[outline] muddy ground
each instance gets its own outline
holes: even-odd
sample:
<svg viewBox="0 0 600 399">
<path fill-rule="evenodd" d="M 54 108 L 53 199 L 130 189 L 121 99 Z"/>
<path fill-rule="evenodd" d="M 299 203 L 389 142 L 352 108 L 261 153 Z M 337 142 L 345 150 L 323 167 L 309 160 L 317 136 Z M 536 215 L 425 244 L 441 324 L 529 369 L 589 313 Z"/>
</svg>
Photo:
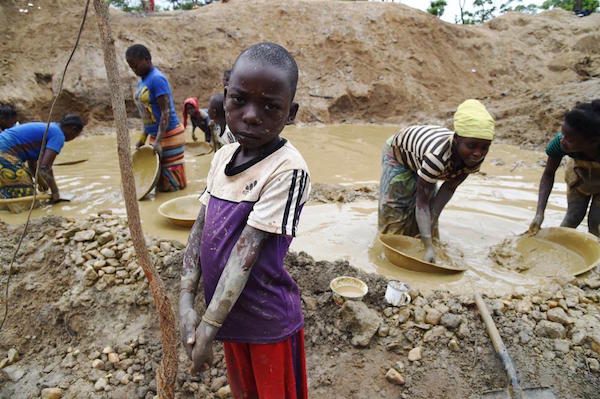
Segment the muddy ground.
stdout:
<svg viewBox="0 0 600 399">
<path fill-rule="evenodd" d="M 222 70 L 229 68 L 241 50 L 251 44 L 269 39 L 287 46 L 298 61 L 300 72 L 297 100 L 300 104 L 299 121 L 311 123 L 364 122 L 448 123 L 457 104 L 470 97 L 480 98 L 490 107 L 498 121 L 498 137 L 516 144 L 540 145 L 559 128 L 561 115 L 578 101 L 587 101 L 597 96 L 600 73 L 600 13 L 582 19 L 561 10 L 547 11 L 538 16 L 510 13 L 479 26 L 463 26 L 446 23 L 426 13 L 398 4 L 321 0 L 289 0 L 282 2 L 263 0 L 233 0 L 226 3 L 216 3 L 192 11 L 161 13 L 153 15 L 129 14 L 114 10 L 111 15 L 118 54 L 123 55 L 127 46 L 137 42 L 148 44 L 152 52 L 154 63 L 170 77 L 178 110 L 186 97 L 198 96 L 204 103 L 212 93 L 221 91 Z M 0 55 L 0 102 L 13 102 L 18 106 L 22 120 L 45 118 L 67 55 L 74 41 L 83 11 L 83 3 L 76 0 L 13 0 L 0 3 Z M 112 116 L 95 15 L 91 12 L 78 50 L 65 81 L 65 90 L 57 105 L 56 115 L 66 111 L 80 111 L 92 122 L 111 122 Z M 132 117 L 136 112 L 131 99 L 136 80 L 122 56 L 119 60 L 124 91 Z"/>
<path fill-rule="evenodd" d="M 53 217 L 33 221 L 17 262 L 10 287 L 8 317 L 0 343 L 0 398 L 29 398 L 60 393 L 65 398 L 153 398 L 156 386 L 154 373 L 160 358 L 157 321 L 145 280 L 135 260 L 125 221 L 108 213 L 76 221 Z M 306 253 L 291 253 L 285 265 L 301 287 L 306 323 L 306 345 L 311 398 L 474 398 L 483 391 L 504 386 L 507 382 L 471 298 L 438 291 L 425 294 L 412 290 L 413 304 L 400 308 L 389 307 L 383 300 L 386 284 L 385 278 L 359 272 L 346 262 L 317 262 Z M 600 273 L 594 271 L 577 280 L 550 282 L 538 292 L 518 292 L 508 297 L 498 298 L 488 295 L 487 301 L 526 386 L 548 385 L 559 398 L 596 398 L 600 383 L 600 294 Z M 177 394 L 179 398 L 229 398 L 221 350 L 218 350 L 216 366 L 200 379 L 192 379 L 187 373 L 188 362 L 181 350 Z M 178 242 L 149 239 L 149 249 L 172 297 L 176 301 L 183 246 Z M 362 278 L 370 287 L 363 303 L 349 302 L 341 307 L 333 302 L 329 287 L 331 278 L 345 274 Z M 0 225 L 0 263 L 6 266 L 22 226 Z M 0 272 L 2 284 L 6 281 L 7 271 L 4 266 Z"/>
<path fill-rule="evenodd" d="M 220 76 L 243 48 L 258 41 L 274 40 L 288 47 L 300 63 L 298 96 L 301 123 L 366 122 L 423 122 L 448 124 L 456 104 L 468 97 L 484 99 L 496 117 L 499 140 L 539 149 L 560 125 L 561 114 L 576 102 L 597 98 L 600 79 L 600 14 L 580 19 L 562 11 L 550 11 L 536 17 L 511 13 L 480 26 L 456 26 L 401 5 L 352 2 L 293 0 L 283 2 L 232 0 L 187 12 L 163 13 L 151 16 L 112 12 L 118 54 L 134 42 L 150 43 L 155 63 L 170 77 L 178 107 L 191 94 L 205 100 L 220 87 Z M 124 221 L 107 213 L 84 220 L 49 218 L 34 220 L 16 265 L 9 290 L 9 315 L 0 339 L 0 398 L 102 398 L 153 398 L 156 392 L 155 371 L 160 355 L 157 321 L 147 286 L 134 258 Z M 414 302 L 405 308 L 389 308 L 383 300 L 385 278 L 361 273 L 346 262 L 322 262 L 302 253 L 288 255 L 287 268 L 301 286 L 305 309 L 309 384 L 313 398 L 474 398 L 484 391 L 507 384 L 471 298 L 442 292 L 412 293 Z M 538 292 L 517 292 L 509 297 L 496 298 L 489 291 L 487 300 L 526 386 L 548 385 L 559 398 L 597 398 L 600 387 L 600 274 L 597 269 L 576 280 L 550 282 Z M 22 121 L 44 118 L 81 18 L 82 2 L 73 0 L 16 0 L 0 2 L 0 101 L 16 104 Z M 110 102 L 93 12 L 65 83 L 65 90 L 56 112 L 79 111 L 93 124 L 111 124 Z M 197 381 L 188 377 L 186 356 L 181 352 L 177 395 L 181 398 L 228 398 L 221 351 L 215 367 Z M 172 297 L 176 301 L 183 244 L 149 238 L 149 248 Z M 340 307 L 333 302 L 327 284 L 339 274 L 358 275 L 368 283 L 370 291 L 362 306 L 352 302 Z M 315 184 L 313 201 L 344 202 L 377 198 L 377 185 L 355 187 Z M 6 283 L 8 262 L 22 226 L 0 224 L 0 284 Z M 136 79 L 120 59 L 124 92 L 130 99 Z M 137 116 L 129 99 L 130 116 Z"/>
</svg>

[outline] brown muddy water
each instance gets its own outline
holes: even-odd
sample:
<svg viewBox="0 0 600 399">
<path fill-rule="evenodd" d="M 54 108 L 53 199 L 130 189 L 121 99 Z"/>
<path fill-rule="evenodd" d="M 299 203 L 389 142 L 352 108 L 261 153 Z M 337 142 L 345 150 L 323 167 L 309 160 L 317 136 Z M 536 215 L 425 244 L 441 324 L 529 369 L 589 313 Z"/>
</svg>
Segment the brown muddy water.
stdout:
<svg viewBox="0 0 600 399">
<path fill-rule="evenodd" d="M 376 242 L 377 202 L 367 200 L 342 204 L 310 204 L 303 212 L 299 234 L 292 244 L 292 250 L 307 252 L 318 260 L 347 260 L 358 268 L 407 282 L 414 287 L 424 289 L 443 288 L 460 292 L 469 292 L 475 289 L 500 293 L 509 292 L 517 287 L 532 288 L 540 285 L 539 278 L 525 275 L 498 266 L 489 256 L 490 250 L 504 240 L 525 231 L 534 214 L 537 196 L 537 186 L 542 170 L 543 153 L 523 150 L 511 145 L 494 143 L 480 173 L 469 177 L 459 188 L 440 219 L 441 238 L 452 261 L 467 267 L 467 272 L 453 275 L 434 275 L 403 270 L 390 264 L 385 258 L 381 246 Z M 380 151 L 385 140 L 396 131 L 397 126 L 361 125 L 333 125 L 327 126 L 287 127 L 283 135 L 299 149 L 308 162 L 313 183 L 340 184 L 351 188 L 378 182 L 380 173 Z M 79 218 L 108 208 L 118 214 L 125 214 L 121 190 L 114 134 L 83 137 L 67 144 L 55 162 L 65 162 L 87 158 L 84 163 L 54 167 L 60 191 L 76 195 L 74 201 L 34 210 L 34 217 L 51 214 Z M 186 156 L 186 170 L 190 186 L 181 192 L 153 195 L 147 200 L 139 202 L 145 233 L 186 242 L 189 229 L 174 225 L 158 214 L 158 207 L 166 201 L 177 197 L 199 193 L 203 190 L 212 154 L 197 157 L 190 151 Z M 545 226 L 559 226 L 566 207 L 565 190 L 561 168 L 546 213 Z M 0 210 L 0 219 L 12 223 L 24 223 L 26 214 L 14 215 Z"/>
</svg>

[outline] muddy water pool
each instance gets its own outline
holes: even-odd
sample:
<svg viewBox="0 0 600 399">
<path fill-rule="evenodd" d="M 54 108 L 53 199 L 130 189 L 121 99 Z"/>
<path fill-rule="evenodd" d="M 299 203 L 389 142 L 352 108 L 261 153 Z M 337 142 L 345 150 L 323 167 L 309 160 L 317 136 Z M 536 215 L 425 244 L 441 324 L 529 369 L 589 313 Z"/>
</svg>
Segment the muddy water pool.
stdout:
<svg viewBox="0 0 600 399">
<path fill-rule="evenodd" d="M 524 232 L 534 213 L 537 196 L 537 186 L 542 170 L 543 153 L 523 150 L 511 145 L 494 143 L 480 173 L 469 177 L 457 191 L 440 220 L 441 238 L 454 262 L 464 264 L 468 269 L 464 274 L 440 276 L 406 271 L 390 264 L 383 255 L 382 249 L 376 241 L 377 202 L 365 200 L 343 204 L 310 204 L 303 212 L 299 235 L 292 244 L 292 250 L 307 252 L 318 260 L 344 259 L 361 269 L 405 281 L 419 288 L 437 288 L 441 286 L 456 291 L 470 291 L 476 288 L 503 292 L 512 290 L 515 286 L 532 287 L 539 285 L 538 280 L 498 267 L 488 256 L 491 248 L 506 238 Z M 287 127 L 283 134 L 302 152 L 308 163 L 313 183 L 340 184 L 349 187 L 359 187 L 378 182 L 380 171 L 380 150 L 385 140 L 396 130 L 396 126 L 358 125 L 335 125 L 329 126 Z M 67 144 L 55 162 L 88 159 L 83 163 L 54 167 L 60 191 L 76 195 L 74 201 L 34 210 L 34 217 L 51 214 L 79 218 L 108 208 L 118 214 L 125 214 L 120 188 L 120 180 L 114 135 L 85 136 Z M 157 213 L 158 206 L 169 199 L 202 192 L 212 155 L 194 156 L 191 152 L 186 154 L 186 170 L 189 182 L 188 189 L 178 193 L 161 193 L 139 203 L 145 233 L 186 242 L 188 229 L 172 225 Z M 545 226 L 559 225 L 566 207 L 565 189 L 561 170 L 547 209 Z M 12 223 L 23 223 L 26 214 L 14 215 L 0 210 L 0 219 Z"/>
</svg>

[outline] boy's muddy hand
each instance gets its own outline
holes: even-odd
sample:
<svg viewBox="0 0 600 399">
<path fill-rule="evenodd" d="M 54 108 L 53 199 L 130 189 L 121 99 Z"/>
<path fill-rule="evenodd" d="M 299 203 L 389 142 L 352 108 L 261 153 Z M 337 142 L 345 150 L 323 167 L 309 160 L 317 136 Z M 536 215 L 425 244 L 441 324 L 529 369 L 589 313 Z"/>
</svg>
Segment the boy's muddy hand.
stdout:
<svg viewBox="0 0 600 399">
<path fill-rule="evenodd" d="M 431 263 L 435 263 L 436 259 L 434 258 L 436 257 L 435 250 L 433 246 L 430 246 L 426 248 L 425 253 L 424 260 L 427 262 Z"/>
<path fill-rule="evenodd" d="M 196 330 L 195 339 L 195 344 L 192 353 L 192 363 L 191 374 L 199 374 L 200 372 L 208 370 L 212 366 L 213 360 L 213 352 L 212 345 L 213 341 L 210 336 L 214 334 L 214 327 L 210 326 L 205 323 L 201 323 Z"/>
<path fill-rule="evenodd" d="M 196 329 L 200 322 L 197 312 L 191 308 L 181 312 L 180 320 L 180 326 L 181 340 L 184 348 L 191 361 L 192 359 L 192 353 L 195 345 L 196 339 Z"/>
</svg>

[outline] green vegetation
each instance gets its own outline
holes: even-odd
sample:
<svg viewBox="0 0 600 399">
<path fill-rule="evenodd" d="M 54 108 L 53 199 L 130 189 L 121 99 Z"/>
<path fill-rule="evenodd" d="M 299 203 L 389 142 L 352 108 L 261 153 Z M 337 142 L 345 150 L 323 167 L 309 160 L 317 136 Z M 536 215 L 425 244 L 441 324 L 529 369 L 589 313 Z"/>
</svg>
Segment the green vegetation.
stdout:
<svg viewBox="0 0 600 399">
<path fill-rule="evenodd" d="M 110 5 L 128 12 L 140 12 L 147 9 L 149 1 L 147 0 L 107 0 Z M 190 10 L 196 7 L 204 5 L 213 1 L 209 0 L 167 0 L 170 5 L 167 9 L 180 10 Z M 158 4 L 154 11 L 160 11 Z"/>
<path fill-rule="evenodd" d="M 112 6 L 123 10 L 127 12 L 139 12 L 144 10 L 143 2 L 138 0 L 108 0 L 108 3 Z"/>
<path fill-rule="evenodd" d="M 430 6 L 427 10 L 427 12 L 438 17 L 440 17 L 443 15 L 445 8 L 447 4 L 446 0 L 432 0 L 430 4 Z"/>
<path fill-rule="evenodd" d="M 573 11 L 578 10 L 580 11 L 585 10 L 593 12 L 600 6 L 599 0 L 547 0 L 542 4 L 541 8 L 545 9 L 558 8 L 562 8 L 568 11 Z"/>
</svg>

